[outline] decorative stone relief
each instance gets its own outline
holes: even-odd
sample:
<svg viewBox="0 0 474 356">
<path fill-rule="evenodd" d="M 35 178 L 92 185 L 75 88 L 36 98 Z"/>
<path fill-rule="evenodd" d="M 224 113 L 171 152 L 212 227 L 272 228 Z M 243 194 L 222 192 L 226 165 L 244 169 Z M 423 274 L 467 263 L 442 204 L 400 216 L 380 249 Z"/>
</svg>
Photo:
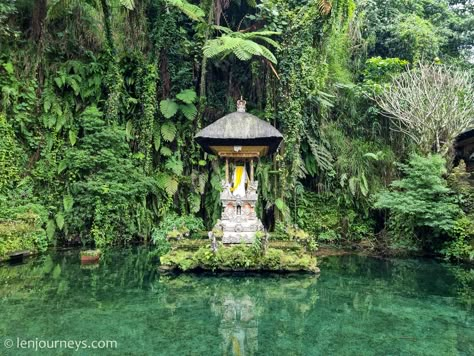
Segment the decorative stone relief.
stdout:
<svg viewBox="0 0 474 356">
<path fill-rule="evenodd" d="M 256 217 L 255 207 L 258 197 L 257 193 L 258 185 L 258 181 L 250 182 L 244 196 L 234 196 L 230 191 L 230 184 L 223 184 L 223 190 L 220 196 L 222 204 L 221 220 L 219 220 L 215 227 L 222 230 L 224 235 L 222 239 L 223 243 L 253 243 L 255 237 L 255 233 L 264 229 L 262 222 Z"/>
</svg>

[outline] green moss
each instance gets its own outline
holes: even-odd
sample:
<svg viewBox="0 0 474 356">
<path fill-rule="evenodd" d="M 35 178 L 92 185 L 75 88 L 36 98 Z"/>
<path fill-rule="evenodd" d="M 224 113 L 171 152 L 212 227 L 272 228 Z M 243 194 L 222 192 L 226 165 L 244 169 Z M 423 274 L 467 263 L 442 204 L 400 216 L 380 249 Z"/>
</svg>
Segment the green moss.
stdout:
<svg viewBox="0 0 474 356">
<path fill-rule="evenodd" d="M 174 241 L 171 243 L 172 249 L 190 250 L 190 251 L 194 250 L 198 250 L 200 247 L 205 246 L 209 243 L 209 239 L 183 239 L 178 241 Z"/>
<path fill-rule="evenodd" d="M 40 252 L 46 250 L 48 243 L 46 232 L 42 227 L 42 219 L 39 215 L 30 210 L 21 211 L 23 210 L 18 209 L 14 219 L 0 218 L 0 261 L 8 258 L 8 255 L 13 252 L 18 251 L 27 250 L 33 253 Z"/>
<path fill-rule="evenodd" d="M 287 272 L 294 271 L 319 272 L 317 266 L 317 262 L 315 257 L 301 250 L 295 251 L 287 251 L 270 247 L 264 254 L 256 254 L 252 246 L 240 245 L 234 246 L 221 246 L 215 254 L 211 251 L 210 246 L 202 246 L 196 251 L 192 251 L 181 249 L 174 249 L 167 254 L 161 257 L 161 264 L 160 268 L 163 270 L 176 270 L 185 271 L 197 269 L 231 271 L 240 271 L 244 270 L 253 271 L 270 271 Z"/>
<path fill-rule="evenodd" d="M 101 250 L 99 249 L 95 249 L 97 250 L 88 250 L 80 251 L 80 254 L 81 258 L 83 256 L 93 257 L 100 256 L 101 254 Z"/>
</svg>

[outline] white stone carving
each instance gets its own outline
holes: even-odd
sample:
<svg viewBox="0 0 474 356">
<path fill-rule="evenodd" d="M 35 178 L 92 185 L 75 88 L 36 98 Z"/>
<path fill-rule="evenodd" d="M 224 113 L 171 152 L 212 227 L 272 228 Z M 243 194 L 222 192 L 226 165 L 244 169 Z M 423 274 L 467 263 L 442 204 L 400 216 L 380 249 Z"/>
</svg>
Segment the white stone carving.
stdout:
<svg viewBox="0 0 474 356">
<path fill-rule="evenodd" d="M 255 211 L 255 207 L 258 197 L 257 193 L 258 185 L 258 181 L 250 182 L 244 196 L 233 196 L 229 189 L 230 185 L 223 183 L 223 190 L 220 196 L 222 207 L 221 220 L 219 220 L 215 227 L 222 230 L 224 235 L 222 239 L 223 243 L 233 244 L 242 243 L 253 243 L 256 231 L 263 231 L 264 228 L 262 222 L 258 219 Z"/>
</svg>

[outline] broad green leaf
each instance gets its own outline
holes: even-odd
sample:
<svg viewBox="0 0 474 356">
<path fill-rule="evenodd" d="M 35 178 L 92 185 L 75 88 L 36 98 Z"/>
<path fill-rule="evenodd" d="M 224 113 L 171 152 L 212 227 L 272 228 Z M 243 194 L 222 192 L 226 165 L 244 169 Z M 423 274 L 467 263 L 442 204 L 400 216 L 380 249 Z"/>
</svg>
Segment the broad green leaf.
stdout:
<svg viewBox="0 0 474 356">
<path fill-rule="evenodd" d="M 56 219 L 55 219 L 57 227 L 60 229 L 58 230 L 62 230 L 64 226 L 64 216 L 60 211 L 57 215 L 56 213 Z"/>
<path fill-rule="evenodd" d="M 43 107 L 45 112 L 48 113 L 50 109 L 52 104 L 48 97 L 46 96 L 43 103 Z"/>
<path fill-rule="evenodd" d="M 349 186 L 351 193 L 353 196 L 356 195 L 357 189 L 356 183 L 359 181 L 357 177 L 351 177 L 349 180 Z"/>
<path fill-rule="evenodd" d="M 368 157 L 374 159 L 374 160 L 378 160 L 379 159 L 377 155 L 377 154 L 371 152 L 367 152 L 369 153 L 364 154 L 364 157 Z"/>
<path fill-rule="evenodd" d="M 43 117 L 43 122 L 45 126 L 45 127 L 50 129 L 53 128 L 56 123 L 56 117 L 53 115 L 50 114 Z"/>
<path fill-rule="evenodd" d="M 66 117 L 63 115 L 59 115 L 56 121 L 55 131 L 57 132 L 61 131 L 61 130 L 64 125 L 66 121 Z"/>
<path fill-rule="evenodd" d="M 131 120 L 128 120 L 126 124 L 126 133 L 127 139 L 131 139 L 132 137 L 133 125 Z"/>
<path fill-rule="evenodd" d="M 197 109 L 195 105 L 193 104 L 185 104 L 179 106 L 181 111 L 188 120 L 192 120 L 196 117 L 197 111 Z"/>
<path fill-rule="evenodd" d="M 176 179 L 175 179 L 171 176 L 165 173 L 160 173 L 157 177 L 157 183 L 158 187 L 164 190 L 170 196 L 175 194 L 178 188 L 178 183 Z"/>
<path fill-rule="evenodd" d="M 153 142 L 155 151 L 157 151 L 158 153 L 161 143 L 161 135 L 160 128 L 156 124 L 155 126 L 153 134 Z"/>
<path fill-rule="evenodd" d="M 120 4 L 128 10 L 134 10 L 135 7 L 134 0 L 120 0 Z"/>
<path fill-rule="evenodd" d="M 67 81 L 69 85 L 73 90 L 75 95 L 78 96 L 80 92 L 80 87 L 76 80 L 72 79 L 71 79 Z"/>
<path fill-rule="evenodd" d="M 67 162 L 65 160 L 61 160 L 63 161 L 60 161 L 57 169 L 58 173 L 59 174 L 63 172 L 67 167 Z"/>
<path fill-rule="evenodd" d="M 367 196 L 367 195 L 369 191 L 368 183 L 364 173 L 362 173 L 361 176 L 361 182 L 360 186 L 361 192 L 363 195 L 363 196 Z"/>
<path fill-rule="evenodd" d="M 284 202 L 281 198 L 277 198 L 275 201 L 275 206 L 281 211 L 283 211 L 285 207 L 285 203 Z"/>
<path fill-rule="evenodd" d="M 167 3 L 177 8 L 193 20 L 203 22 L 204 20 L 205 13 L 204 12 L 201 8 L 197 6 L 192 4 L 186 0 L 166 0 Z"/>
<path fill-rule="evenodd" d="M 175 101 L 170 99 L 165 99 L 167 100 L 162 100 L 160 103 L 160 110 L 164 117 L 169 119 L 170 118 L 174 116 L 177 112 L 179 107 L 178 105 Z"/>
<path fill-rule="evenodd" d="M 55 279 L 59 279 L 60 276 L 62 271 L 61 268 L 60 264 L 58 262 L 54 268 L 52 274 L 52 278 Z"/>
<path fill-rule="evenodd" d="M 74 146 L 76 144 L 77 140 L 77 133 L 73 130 L 69 130 L 69 140 L 71 145 Z"/>
<path fill-rule="evenodd" d="M 72 208 L 74 203 L 74 200 L 72 196 L 70 195 L 65 195 L 63 198 L 63 204 L 64 210 L 65 212 L 69 212 Z"/>
<path fill-rule="evenodd" d="M 177 93 L 176 98 L 187 104 L 191 104 L 195 102 L 197 98 L 197 96 L 196 92 L 192 89 L 184 89 L 186 90 L 182 90 L 178 95 Z"/>
<path fill-rule="evenodd" d="M 169 183 L 167 187 L 166 188 L 166 192 L 171 196 L 175 194 L 177 192 L 178 188 L 178 181 L 174 179 L 172 179 Z"/>
<path fill-rule="evenodd" d="M 57 77 L 55 78 L 54 79 L 54 80 L 56 84 L 59 87 L 57 88 L 62 88 L 64 84 L 63 80 L 62 82 L 62 77 Z"/>
<path fill-rule="evenodd" d="M 6 72 L 11 75 L 12 73 L 13 75 L 14 69 L 13 64 L 10 62 L 6 62 L 8 63 L 4 63 L 3 66 Z"/>
<path fill-rule="evenodd" d="M 56 225 L 54 220 L 53 219 L 49 219 L 46 227 L 46 231 L 48 239 L 51 240 L 53 239 L 56 229 Z"/>
<path fill-rule="evenodd" d="M 192 213 L 196 213 L 200 211 L 201 198 L 199 194 L 191 193 L 190 193 L 188 197 L 188 201 L 190 209 Z"/>
</svg>

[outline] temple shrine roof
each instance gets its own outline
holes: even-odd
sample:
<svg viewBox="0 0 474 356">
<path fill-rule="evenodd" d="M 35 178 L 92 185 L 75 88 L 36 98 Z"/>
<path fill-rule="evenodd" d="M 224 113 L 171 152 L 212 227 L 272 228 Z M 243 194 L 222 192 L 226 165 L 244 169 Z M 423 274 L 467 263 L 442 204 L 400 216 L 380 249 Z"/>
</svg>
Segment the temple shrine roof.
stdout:
<svg viewBox="0 0 474 356">
<path fill-rule="evenodd" d="M 267 146 L 265 154 L 270 154 L 275 152 L 283 138 L 282 134 L 274 127 L 269 123 L 249 113 L 245 112 L 245 101 L 242 108 L 242 100 L 238 101 L 238 111 L 228 114 L 201 130 L 195 135 L 195 139 L 203 148 L 207 153 L 215 154 L 214 150 L 210 147 L 233 146 Z"/>
</svg>

